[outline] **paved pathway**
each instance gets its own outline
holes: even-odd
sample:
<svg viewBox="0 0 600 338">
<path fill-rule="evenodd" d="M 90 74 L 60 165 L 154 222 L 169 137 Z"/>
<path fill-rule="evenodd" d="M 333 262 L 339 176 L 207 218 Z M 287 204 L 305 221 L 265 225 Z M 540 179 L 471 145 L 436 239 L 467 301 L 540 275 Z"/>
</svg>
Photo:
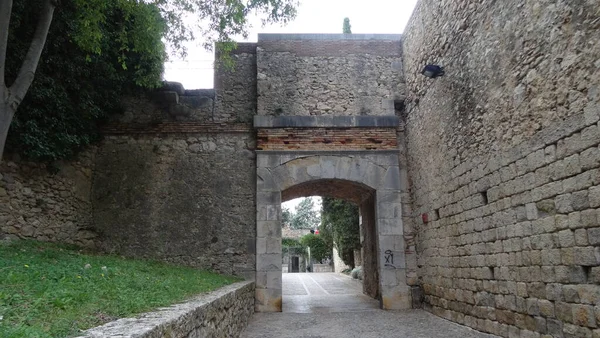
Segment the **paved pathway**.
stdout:
<svg viewBox="0 0 600 338">
<path fill-rule="evenodd" d="M 346 276 L 333 273 L 288 273 L 283 275 L 283 313 L 321 313 L 342 312 L 373 311 L 379 309 L 379 302 L 363 294 L 361 283 Z"/>
<path fill-rule="evenodd" d="M 450 322 L 420 310 L 398 311 L 380 311 L 378 302 L 362 294 L 362 284 L 342 275 L 331 273 L 283 273 L 283 313 L 258 313 L 253 316 L 248 327 L 242 334 L 241 338 L 290 338 L 294 337 L 309 338 L 381 338 L 394 337 L 427 338 L 486 338 L 493 337 Z"/>
</svg>

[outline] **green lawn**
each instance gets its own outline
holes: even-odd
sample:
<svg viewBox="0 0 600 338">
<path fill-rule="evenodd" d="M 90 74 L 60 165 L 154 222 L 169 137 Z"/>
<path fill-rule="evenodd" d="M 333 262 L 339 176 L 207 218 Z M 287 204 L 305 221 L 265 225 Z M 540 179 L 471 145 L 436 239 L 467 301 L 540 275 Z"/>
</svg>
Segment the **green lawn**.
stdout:
<svg viewBox="0 0 600 338">
<path fill-rule="evenodd" d="M 29 241 L 17 241 L 0 245 L 0 337 L 64 337 L 76 335 L 82 330 L 122 317 L 178 302 L 199 293 L 210 291 L 239 280 L 235 277 L 218 275 L 214 273 L 149 261 L 125 259 L 119 257 L 82 254 L 76 247 Z"/>
</svg>

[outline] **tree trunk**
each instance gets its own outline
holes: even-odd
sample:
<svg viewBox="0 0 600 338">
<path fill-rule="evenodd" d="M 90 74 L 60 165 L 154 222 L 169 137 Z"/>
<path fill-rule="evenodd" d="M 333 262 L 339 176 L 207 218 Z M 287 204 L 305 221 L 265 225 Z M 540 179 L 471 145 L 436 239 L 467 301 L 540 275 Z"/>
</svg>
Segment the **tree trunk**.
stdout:
<svg viewBox="0 0 600 338">
<path fill-rule="evenodd" d="M 14 115 L 14 110 L 11 109 L 7 102 L 0 102 L 0 163 L 2 160 L 3 154 L 3 150 L 4 150 L 7 137 L 11 122 Z"/>
<path fill-rule="evenodd" d="M 6 51 L 8 35 L 8 28 L 12 5 L 12 0 L 0 0 L 0 91 L 0 160 L 1 162 L 8 132 L 14 114 L 27 92 L 33 80 L 36 69 L 45 43 L 56 5 L 56 0 L 45 0 L 41 11 L 39 20 L 31 43 L 28 51 L 22 64 L 16 79 L 12 85 L 7 88 L 4 77 L 4 69 L 6 58 Z"/>
</svg>

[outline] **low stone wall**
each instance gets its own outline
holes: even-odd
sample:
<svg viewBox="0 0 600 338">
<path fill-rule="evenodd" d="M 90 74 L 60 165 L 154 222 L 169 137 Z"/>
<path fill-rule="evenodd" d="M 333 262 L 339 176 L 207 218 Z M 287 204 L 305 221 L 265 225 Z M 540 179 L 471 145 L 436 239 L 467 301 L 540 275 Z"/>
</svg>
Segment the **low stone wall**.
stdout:
<svg viewBox="0 0 600 338">
<path fill-rule="evenodd" d="M 322 273 L 329 272 L 333 272 L 332 267 L 331 265 L 327 264 L 313 264 L 313 269 L 315 273 Z"/>
<path fill-rule="evenodd" d="M 200 296 L 187 302 L 142 315 L 137 318 L 125 318 L 85 331 L 83 337 L 91 338 L 96 337 L 115 337 L 124 338 L 128 337 L 147 338 L 168 337 L 172 338 L 181 337 L 238 337 L 247 324 L 254 311 L 254 282 L 241 282 L 224 287 L 205 295 Z"/>
</svg>

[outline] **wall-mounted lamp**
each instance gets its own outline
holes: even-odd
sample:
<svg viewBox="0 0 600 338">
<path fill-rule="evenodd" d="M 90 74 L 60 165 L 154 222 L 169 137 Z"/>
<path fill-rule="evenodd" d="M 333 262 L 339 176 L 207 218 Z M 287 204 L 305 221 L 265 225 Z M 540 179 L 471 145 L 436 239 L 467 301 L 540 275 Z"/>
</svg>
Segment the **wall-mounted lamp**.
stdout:
<svg viewBox="0 0 600 338">
<path fill-rule="evenodd" d="M 423 72 L 420 73 L 429 78 L 434 78 L 442 76 L 445 74 L 443 67 L 436 65 L 426 65 L 422 71 Z"/>
</svg>

